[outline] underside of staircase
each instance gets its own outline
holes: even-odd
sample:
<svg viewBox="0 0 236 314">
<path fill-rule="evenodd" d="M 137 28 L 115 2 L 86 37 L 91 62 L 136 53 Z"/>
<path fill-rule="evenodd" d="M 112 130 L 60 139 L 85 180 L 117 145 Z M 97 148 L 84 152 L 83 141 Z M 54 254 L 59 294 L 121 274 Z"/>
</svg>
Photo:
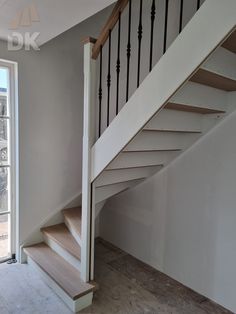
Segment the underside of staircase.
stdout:
<svg viewBox="0 0 236 314">
<path fill-rule="evenodd" d="M 224 43 L 216 49 L 198 70 L 194 74 L 169 100 L 132 139 L 122 150 L 103 170 L 98 176 L 94 173 L 96 192 L 96 204 L 139 184 L 149 177 L 160 171 L 191 146 L 215 126 L 224 118 L 235 110 L 236 107 L 228 106 L 228 100 L 230 93 L 236 91 L 236 56 L 235 37 L 236 31 L 234 31 Z M 94 150 L 98 149 L 99 142 L 94 145 Z"/>
<path fill-rule="evenodd" d="M 68 305 L 72 311 L 76 312 L 91 304 L 95 286 L 89 282 L 94 279 L 94 233 L 96 216 L 102 208 L 106 200 L 137 185 L 162 170 L 211 130 L 223 119 L 232 113 L 236 107 L 231 104 L 229 100 L 231 96 L 235 97 L 236 87 L 236 37 L 235 24 L 229 22 L 227 26 L 203 55 L 196 62 L 192 69 L 187 68 L 182 81 L 177 81 L 177 88 L 170 82 L 170 89 L 166 88 L 168 96 L 154 102 L 158 81 L 158 73 L 162 71 L 165 64 L 173 62 L 172 50 L 178 50 L 178 39 L 181 46 L 188 37 L 191 30 L 191 26 L 181 34 L 159 62 L 98 140 L 95 140 L 89 129 L 91 120 L 89 106 L 93 106 L 94 102 L 90 101 L 93 91 L 89 90 L 89 83 L 85 84 L 85 111 L 84 115 L 85 127 L 84 134 L 83 195 L 82 208 L 66 209 L 62 211 L 64 221 L 59 224 L 45 227 L 41 229 L 44 242 L 24 248 L 29 263 L 38 269 L 48 283 Z M 85 44 L 85 51 L 87 55 L 84 68 L 88 70 L 87 81 L 92 79 L 94 63 L 90 60 L 94 45 L 94 41 L 90 41 Z M 194 27 L 203 21 L 207 22 L 206 16 L 209 12 L 209 7 L 214 7 L 214 1 L 206 0 L 206 5 L 199 13 L 199 22 L 193 19 Z M 217 11 L 220 15 L 220 1 L 216 0 Z M 162 73 L 163 82 L 168 81 L 168 75 Z M 130 114 L 132 108 L 136 108 L 137 112 Z M 232 6 L 236 11 L 236 5 L 231 1 Z M 228 15 L 227 9 L 223 14 Z"/>
</svg>

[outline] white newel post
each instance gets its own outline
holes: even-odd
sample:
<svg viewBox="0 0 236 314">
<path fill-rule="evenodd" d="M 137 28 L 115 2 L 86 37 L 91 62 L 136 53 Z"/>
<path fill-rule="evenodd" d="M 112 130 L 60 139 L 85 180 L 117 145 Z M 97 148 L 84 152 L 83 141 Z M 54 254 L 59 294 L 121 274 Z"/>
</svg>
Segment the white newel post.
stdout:
<svg viewBox="0 0 236 314">
<path fill-rule="evenodd" d="M 83 138 L 83 143 L 82 188 L 82 236 L 81 259 L 81 273 L 82 279 L 86 282 L 93 279 L 93 262 L 94 254 L 93 256 L 94 244 L 94 218 L 95 220 L 94 210 L 92 185 L 91 180 L 91 148 L 95 141 L 95 116 L 96 112 L 95 110 L 96 88 L 96 61 L 91 58 L 92 50 L 95 40 L 89 37 L 84 43 L 84 117 L 83 121 L 84 125 Z"/>
</svg>

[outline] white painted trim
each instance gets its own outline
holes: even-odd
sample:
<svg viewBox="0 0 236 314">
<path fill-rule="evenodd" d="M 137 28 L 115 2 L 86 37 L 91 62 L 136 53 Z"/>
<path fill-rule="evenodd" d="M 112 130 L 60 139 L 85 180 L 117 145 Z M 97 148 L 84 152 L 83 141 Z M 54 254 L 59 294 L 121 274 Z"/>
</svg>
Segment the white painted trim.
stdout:
<svg viewBox="0 0 236 314">
<path fill-rule="evenodd" d="M 74 267 L 79 271 L 81 271 L 81 265 L 80 260 L 79 260 L 72 255 L 71 254 L 52 239 L 48 237 L 48 236 L 44 234 L 43 237 L 45 243 L 55 252 L 63 258 Z"/>
<path fill-rule="evenodd" d="M 93 207 L 91 200 L 93 199 L 92 195 L 91 176 L 91 148 L 95 141 L 95 114 L 96 92 L 96 61 L 91 58 L 93 45 L 91 42 L 84 45 L 84 117 L 83 121 L 84 125 L 83 138 L 83 145 L 82 188 L 82 229 L 81 238 L 82 242 L 81 253 L 81 277 L 87 283 L 90 279 L 90 275 L 92 259 L 93 252 L 91 252 L 93 239 L 92 237 L 93 231 L 90 229 L 96 216 L 92 217 Z"/>
<path fill-rule="evenodd" d="M 174 94 L 192 75 L 235 27 L 236 5 L 236 0 L 227 0 L 227 4 L 221 0 L 207 0 L 193 17 L 160 60 L 133 95 L 117 116 L 92 148 L 92 170 L 91 181 L 94 181 L 98 176 L 114 159 L 144 126 L 168 101 Z"/>
<path fill-rule="evenodd" d="M 90 250 L 91 254 L 90 263 L 90 280 L 93 281 L 94 279 L 94 269 L 95 261 L 94 263 L 95 253 L 95 224 L 96 214 L 95 199 L 94 201 L 95 193 L 95 185 L 96 184 L 92 183 L 92 192 L 93 198 L 91 203 L 92 208 L 91 211 L 92 215 L 91 220 L 92 218 L 91 225 L 91 237 Z"/>
<path fill-rule="evenodd" d="M 10 144 L 8 149 L 10 169 L 10 191 L 11 193 L 9 201 L 10 215 L 10 234 L 11 238 L 10 243 L 11 249 L 10 247 L 11 253 L 16 253 L 16 258 L 19 259 L 20 252 L 19 233 L 19 128 L 18 105 L 18 65 L 16 62 L 0 59 L 0 67 L 7 68 L 9 71 L 9 88 L 8 93 L 9 101 L 9 111 L 8 115 L 10 119 L 9 120 L 9 131 L 10 129 L 9 142 Z"/>
<path fill-rule="evenodd" d="M 49 287 L 53 289 L 53 290 L 62 300 L 69 308 L 73 313 L 76 313 L 81 310 L 84 309 L 92 304 L 93 295 L 93 291 L 87 294 L 76 300 L 71 299 L 59 285 L 39 267 L 37 263 L 35 263 L 29 256 L 28 258 L 28 264 L 38 271 L 38 272 L 42 278 Z"/>
</svg>

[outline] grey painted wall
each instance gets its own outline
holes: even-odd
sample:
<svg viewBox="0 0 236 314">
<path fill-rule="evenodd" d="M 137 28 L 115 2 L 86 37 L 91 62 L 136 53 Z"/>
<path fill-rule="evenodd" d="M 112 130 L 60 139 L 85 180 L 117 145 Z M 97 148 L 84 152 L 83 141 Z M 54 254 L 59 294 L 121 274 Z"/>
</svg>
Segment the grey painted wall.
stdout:
<svg viewBox="0 0 236 314">
<path fill-rule="evenodd" d="M 80 41 L 86 36 L 97 36 L 112 8 L 108 8 L 42 46 L 39 52 L 27 52 L 23 51 L 15 52 L 8 52 L 6 42 L 0 41 L 0 58 L 18 62 L 19 70 L 19 118 L 20 172 L 20 242 L 22 243 L 32 231 L 39 224 L 54 211 L 70 200 L 81 191 L 82 145 L 83 107 L 83 46 Z"/>
<path fill-rule="evenodd" d="M 140 259 L 167 274 L 196 291 L 212 299 L 236 313 L 236 301 L 235 297 L 236 285 L 236 274 L 235 270 L 236 256 L 236 230 L 235 226 L 236 216 L 236 147 L 235 143 L 236 125 L 236 113 L 233 113 L 172 164 L 161 172 L 134 189 L 115 197 L 106 204 L 100 216 L 100 236 Z M 236 103 L 236 93 L 232 93 L 230 104 L 235 107 Z"/>
</svg>

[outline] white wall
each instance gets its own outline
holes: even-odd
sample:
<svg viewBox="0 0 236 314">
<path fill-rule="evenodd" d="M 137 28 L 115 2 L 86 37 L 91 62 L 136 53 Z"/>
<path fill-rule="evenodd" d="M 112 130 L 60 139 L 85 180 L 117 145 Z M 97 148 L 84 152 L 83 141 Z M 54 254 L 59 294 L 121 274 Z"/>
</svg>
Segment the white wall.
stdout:
<svg viewBox="0 0 236 314">
<path fill-rule="evenodd" d="M 236 301 L 235 297 L 236 285 L 236 274 L 235 270 L 236 260 L 236 230 L 235 226 L 236 216 L 236 147 L 235 143 L 236 125 L 236 113 L 233 113 L 189 150 L 163 171 L 139 186 L 114 198 L 107 203 L 100 217 L 100 235 L 104 238 L 141 260 L 160 270 L 200 293 L 212 299 L 236 313 Z M 236 94 L 232 94 L 232 105 L 236 106 Z"/>
<path fill-rule="evenodd" d="M 82 147 L 83 85 L 83 47 L 81 40 L 88 36 L 96 37 L 112 9 L 108 8 L 42 46 L 40 52 L 8 52 L 6 42 L 0 41 L 0 58 L 18 62 L 19 68 L 19 110 L 20 180 L 20 242 L 22 243 L 33 230 L 37 226 L 56 210 L 61 208 L 64 204 L 80 193 L 81 189 Z"/>
</svg>

